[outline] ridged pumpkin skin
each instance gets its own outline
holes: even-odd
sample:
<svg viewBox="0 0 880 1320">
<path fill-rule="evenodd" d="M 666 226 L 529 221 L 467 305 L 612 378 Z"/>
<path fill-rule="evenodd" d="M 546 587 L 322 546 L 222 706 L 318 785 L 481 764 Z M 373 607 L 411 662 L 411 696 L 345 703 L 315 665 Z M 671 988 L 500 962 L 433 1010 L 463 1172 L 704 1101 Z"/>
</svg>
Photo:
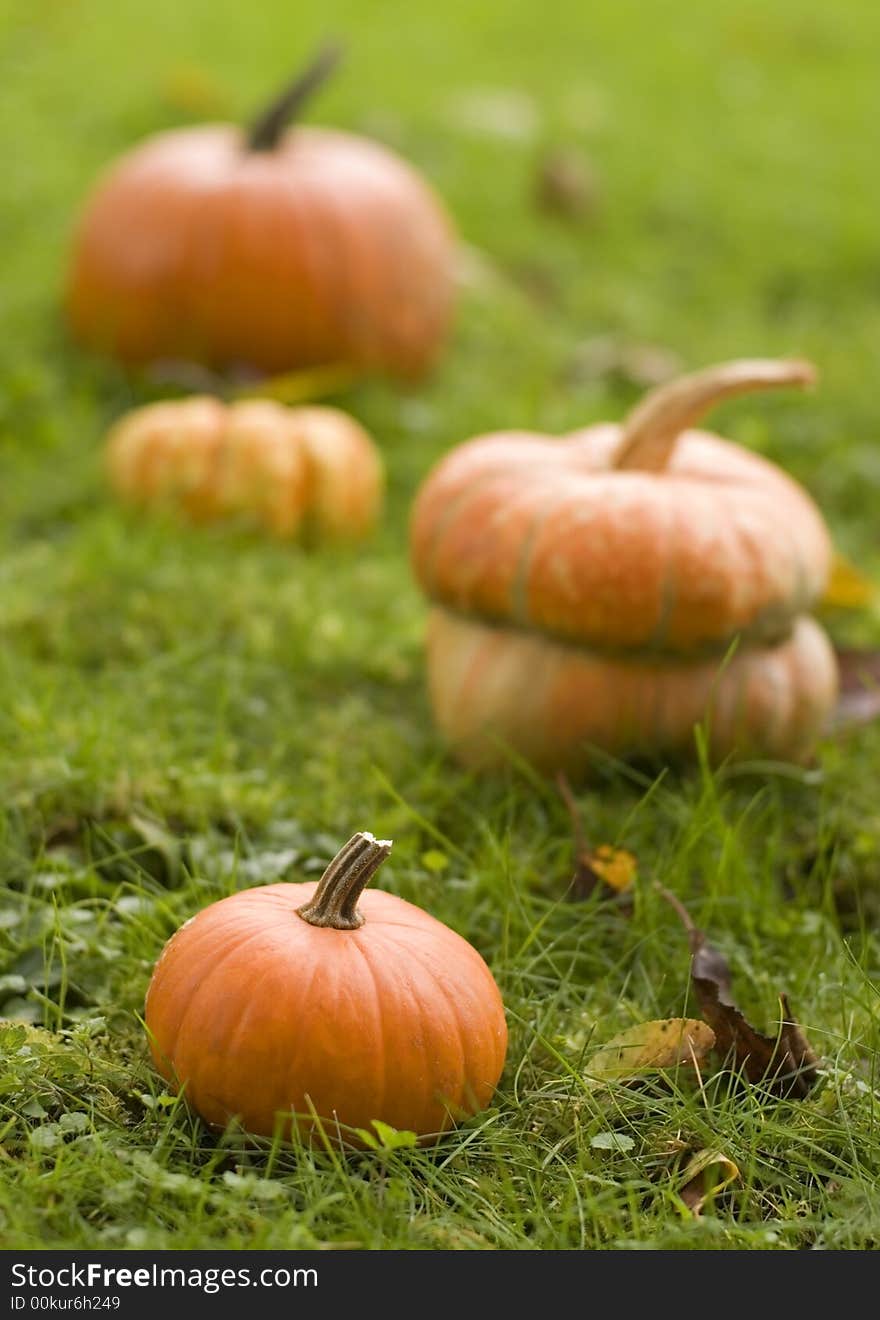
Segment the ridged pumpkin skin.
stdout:
<svg viewBox="0 0 880 1320">
<path fill-rule="evenodd" d="M 308 1135 L 312 1109 L 330 1132 L 337 1126 L 368 1129 L 373 1118 L 424 1137 L 441 1133 L 460 1117 L 475 1113 L 489 1102 L 503 1067 L 508 1037 L 501 997 L 487 965 L 470 944 L 424 911 L 384 891 L 368 890 L 359 901 L 364 924 L 353 930 L 314 927 L 297 911 L 315 897 L 317 885 L 281 883 L 237 893 L 204 909 L 170 940 L 157 963 L 147 996 L 145 1017 L 155 1066 L 174 1085 L 184 1085 L 187 1102 L 209 1124 L 224 1125 L 235 1115 L 249 1132 L 267 1135 L 290 1128 L 290 1111 L 302 1117 L 297 1128 Z"/>
<path fill-rule="evenodd" d="M 811 751 L 837 693 L 837 670 L 832 648 L 823 630 L 811 618 L 798 619 L 789 638 L 774 645 L 738 648 L 723 666 L 716 656 L 686 665 L 675 659 L 636 660 L 608 657 L 507 627 L 482 624 L 435 606 L 428 621 L 428 684 L 437 726 L 465 764 L 481 769 L 496 768 L 508 761 L 510 748 L 546 773 L 562 769 L 573 775 L 587 770 L 595 746 L 616 757 L 680 758 L 692 754 L 695 725 L 706 721 L 710 754 L 718 761 L 731 752 L 798 762 Z"/>
<path fill-rule="evenodd" d="M 304 532 L 319 539 L 353 539 L 365 535 L 375 523 L 381 506 L 384 480 L 381 460 L 367 432 L 345 412 L 325 407 L 288 408 L 267 400 L 244 401 L 228 405 L 207 396 L 160 403 L 133 410 L 117 422 L 108 435 L 106 457 L 110 482 L 121 498 L 134 504 L 177 508 L 194 522 L 209 522 L 228 517 L 242 517 L 286 538 Z"/>
<path fill-rule="evenodd" d="M 91 348 L 134 364 L 182 358 L 215 365 L 246 364 L 271 372 L 312 364 L 340 363 L 414 376 L 429 367 L 442 346 L 452 313 L 454 244 L 450 221 L 425 181 L 391 151 L 364 138 L 314 127 L 295 127 L 271 150 L 248 150 L 245 134 L 233 126 L 213 125 L 165 132 L 136 147 L 109 170 L 88 201 L 75 238 L 67 292 L 68 319 L 76 336 Z"/>
<path fill-rule="evenodd" d="M 674 755 L 693 747 L 693 726 L 712 713 L 711 746 L 718 759 L 737 752 L 798 760 L 809 753 L 837 693 L 836 667 L 830 645 L 818 625 L 805 618 L 823 591 L 830 567 L 831 543 L 820 513 L 806 492 L 771 462 L 688 424 L 715 400 L 750 389 L 808 383 L 813 374 L 805 363 L 729 363 L 664 386 L 648 397 L 623 425 L 601 424 L 559 439 L 518 431 L 481 436 L 451 451 L 427 478 L 415 501 L 411 526 L 412 559 L 419 582 L 435 605 L 428 636 L 429 689 L 438 725 L 468 763 L 490 765 L 504 759 L 506 746 L 546 769 L 586 765 L 589 742 L 615 755 Z"/>
<path fill-rule="evenodd" d="M 822 592 L 830 563 L 830 542 L 822 519 L 808 495 L 772 463 L 708 433 L 691 431 L 682 435 L 665 472 L 615 471 L 610 462 L 623 434 L 619 426 L 602 425 L 559 439 L 515 432 L 482 436 L 454 450 L 430 476 L 415 502 L 412 543 L 415 571 L 428 595 L 462 613 L 504 622 L 603 649 L 635 648 L 679 654 L 728 643 L 744 630 L 753 638 L 779 638 Z"/>
</svg>

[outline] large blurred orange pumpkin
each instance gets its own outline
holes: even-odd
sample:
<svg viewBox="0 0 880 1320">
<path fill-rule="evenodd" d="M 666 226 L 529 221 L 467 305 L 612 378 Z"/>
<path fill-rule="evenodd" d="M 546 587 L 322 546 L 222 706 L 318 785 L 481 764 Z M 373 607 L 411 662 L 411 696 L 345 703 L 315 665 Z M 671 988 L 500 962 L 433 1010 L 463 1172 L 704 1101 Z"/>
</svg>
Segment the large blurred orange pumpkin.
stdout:
<svg viewBox="0 0 880 1320">
<path fill-rule="evenodd" d="M 230 124 L 165 131 L 137 146 L 110 169 L 89 199 L 76 236 L 66 299 L 74 333 L 92 348 L 137 364 L 163 359 L 189 359 L 214 365 L 246 364 L 268 371 L 329 362 L 414 375 L 429 366 L 440 348 L 450 319 L 453 290 L 453 236 L 447 216 L 425 181 L 392 151 L 364 138 L 315 127 L 283 128 L 336 59 L 326 53 L 260 120 L 249 135 Z"/>
<path fill-rule="evenodd" d="M 177 509 L 194 522 L 209 522 L 228 517 L 238 517 L 283 537 L 302 535 L 311 540 L 359 538 L 372 528 L 380 510 L 384 480 L 380 456 L 366 431 L 348 414 L 330 407 L 287 408 L 270 400 L 248 400 L 226 405 L 215 398 L 200 396 L 151 404 L 126 413 L 113 427 L 107 441 L 107 465 L 112 486 L 123 499 L 132 504 Z"/>
<path fill-rule="evenodd" d="M 737 752 L 798 760 L 809 752 L 836 694 L 836 666 L 828 639 L 808 613 L 823 592 L 830 561 L 829 536 L 810 496 L 772 463 L 704 431 L 689 429 L 713 403 L 745 391 L 811 383 L 814 371 L 804 362 L 732 362 L 680 379 L 650 393 L 622 425 L 600 424 L 559 439 L 520 431 L 483 436 L 451 451 L 424 483 L 414 507 L 411 542 L 416 574 L 433 603 L 428 636 L 429 683 L 437 724 L 467 763 L 497 764 L 513 750 L 544 769 L 580 769 L 588 763 L 591 745 L 614 755 L 668 756 L 693 750 L 695 725 L 705 719 L 715 757 Z"/>
<path fill-rule="evenodd" d="M 338 1127 L 368 1129 L 374 1119 L 428 1138 L 487 1105 L 500 1076 L 506 1052 L 507 1032 L 501 995 L 487 966 L 471 944 L 420 909 L 382 890 L 362 891 L 390 851 L 390 844 L 360 832 L 340 851 L 317 885 L 280 883 L 239 892 L 204 909 L 169 941 L 156 965 L 146 999 L 145 1019 L 155 1063 L 207 1123 L 223 1126 L 235 1116 L 251 1132 L 268 1135 L 290 1129 L 293 1115 L 302 1134 L 311 1133 L 315 1116 L 331 1137 Z"/>
</svg>

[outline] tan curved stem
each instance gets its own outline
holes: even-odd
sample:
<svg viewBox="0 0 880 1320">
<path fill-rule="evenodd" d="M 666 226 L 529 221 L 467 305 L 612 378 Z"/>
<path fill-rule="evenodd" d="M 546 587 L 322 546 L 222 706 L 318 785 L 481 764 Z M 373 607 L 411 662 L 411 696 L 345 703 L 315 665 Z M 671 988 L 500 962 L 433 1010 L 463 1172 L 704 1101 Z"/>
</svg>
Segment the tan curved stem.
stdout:
<svg viewBox="0 0 880 1320">
<path fill-rule="evenodd" d="M 786 387 L 807 387 L 815 382 L 817 374 L 813 364 L 803 360 L 745 359 L 715 365 L 672 381 L 650 392 L 624 420 L 620 445 L 614 466 L 619 469 L 634 469 L 658 472 L 665 468 L 681 433 L 696 423 L 718 402 L 748 392 Z"/>
<path fill-rule="evenodd" d="M 310 902 L 296 910 L 299 916 L 313 926 L 334 928 L 340 930 L 355 930 L 363 924 L 365 918 L 357 909 L 357 904 L 365 887 L 390 853 L 392 845 L 391 840 L 378 840 L 370 833 L 358 832 L 345 845 L 327 867 Z"/>
</svg>

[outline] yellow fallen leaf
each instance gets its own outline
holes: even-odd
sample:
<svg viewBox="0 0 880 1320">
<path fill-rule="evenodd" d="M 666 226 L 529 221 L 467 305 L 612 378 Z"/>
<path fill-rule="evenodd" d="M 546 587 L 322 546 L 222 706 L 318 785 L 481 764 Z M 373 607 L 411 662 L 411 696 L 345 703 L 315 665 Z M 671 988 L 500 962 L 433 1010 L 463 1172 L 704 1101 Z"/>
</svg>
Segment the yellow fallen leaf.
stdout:
<svg viewBox="0 0 880 1320">
<path fill-rule="evenodd" d="M 833 554 L 831 570 L 828 583 L 820 604 L 822 608 L 855 610 L 867 608 L 878 599 L 878 587 L 838 551 Z"/>
<path fill-rule="evenodd" d="M 603 843 L 581 861 L 607 885 L 619 893 L 624 893 L 632 886 L 637 874 L 637 859 L 630 851 Z"/>
<path fill-rule="evenodd" d="M 672 1018 L 639 1024 L 618 1035 L 599 1049 L 588 1062 L 585 1073 L 588 1083 L 594 1086 L 602 1085 L 612 1081 L 627 1081 L 648 1071 L 701 1062 L 715 1044 L 715 1033 L 705 1022 L 696 1019 Z"/>
<path fill-rule="evenodd" d="M 599 882 L 619 894 L 624 894 L 632 886 L 637 874 L 637 861 L 635 856 L 626 850 L 607 844 L 599 845 L 594 851 L 588 847 L 582 819 L 576 798 L 565 774 L 560 771 L 556 781 L 562 799 L 571 820 L 575 846 L 575 869 L 571 884 L 571 896 L 576 899 L 585 899 L 593 893 Z"/>
<path fill-rule="evenodd" d="M 693 1216 L 699 1216 L 706 1202 L 740 1179 L 740 1171 L 732 1159 L 719 1150 L 705 1149 L 696 1153 L 680 1171 L 678 1179 L 679 1195 Z"/>
<path fill-rule="evenodd" d="M 169 108 L 190 117 L 201 119 L 228 115 L 231 107 L 231 98 L 228 92 L 212 74 L 196 65 L 182 64 L 170 69 L 163 80 L 162 97 Z"/>
<path fill-rule="evenodd" d="M 236 390 L 235 398 L 268 398 L 287 405 L 307 403 L 313 400 L 342 392 L 350 388 L 359 378 L 360 373 L 352 367 L 345 364 L 330 364 L 281 374 L 251 383 Z"/>
</svg>

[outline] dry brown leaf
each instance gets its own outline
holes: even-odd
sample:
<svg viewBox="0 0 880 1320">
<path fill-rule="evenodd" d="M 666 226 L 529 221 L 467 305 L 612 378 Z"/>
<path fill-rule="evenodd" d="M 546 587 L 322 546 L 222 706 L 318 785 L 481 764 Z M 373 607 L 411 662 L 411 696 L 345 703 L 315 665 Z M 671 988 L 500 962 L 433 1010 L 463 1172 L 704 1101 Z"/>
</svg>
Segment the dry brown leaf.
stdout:
<svg viewBox="0 0 880 1320">
<path fill-rule="evenodd" d="M 720 1150 L 704 1149 L 694 1154 L 681 1170 L 679 1176 L 679 1196 L 693 1216 L 699 1217 L 707 1200 L 711 1200 L 732 1184 L 740 1179 L 740 1171 L 734 1161 Z"/>
<path fill-rule="evenodd" d="M 635 1079 L 647 1072 L 683 1065 L 695 1065 L 705 1058 L 716 1042 L 714 1032 L 706 1023 L 696 1019 L 672 1018 L 641 1023 L 617 1035 L 598 1050 L 589 1061 L 584 1073 L 590 1086 L 600 1086 L 612 1081 L 626 1081 Z"/>
<path fill-rule="evenodd" d="M 600 205 L 601 192 L 597 176 L 589 161 L 578 151 L 560 148 L 547 153 L 538 163 L 535 180 L 535 201 L 538 207 L 547 213 L 568 221 L 583 221 L 594 217 Z"/>
<path fill-rule="evenodd" d="M 830 721 L 830 732 L 838 733 L 867 725 L 880 718 L 880 650 L 840 649 L 837 653 L 840 688 L 838 703 Z"/>
<path fill-rule="evenodd" d="M 691 950 L 691 979 L 703 1016 L 715 1033 L 715 1048 L 720 1057 L 733 1059 L 741 1072 L 751 1083 L 764 1083 L 778 1096 L 805 1098 L 816 1082 L 819 1063 L 802 1030 L 792 1016 L 786 996 L 780 995 L 782 1018 L 778 1035 L 772 1038 L 755 1029 L 735 1004 L 731 990 L 731 972 L 726 960 L 694 923 L 681 901 L 666 888 L 658 886 L 660 892 L 676 911 L 686 930 Z"/>
<path fill-rule="evenodd" d="M 818 1079 L 818 1071 L 821 1066 L 821 1061 L 810 1044 L 803 1029 L 793 1016 L 787 994 L 780 992 L 779 999 L 781 1012 L 780 1029 L 780 1041 L 786 1056 L 794 1066 L 799 1077 L 809 1081 L 806 1090 L 810 1090 Z"/>
<path fill-rule="evenodd" d="M 583 900 L 589 897 L 599 885 L 620 897 L 625 896 L 631 888 L 637 876 L 637 858 L 627 850 L 604 843 L 591 850 L 587 843 L 578 806 L 566 776 L 561 773 L 557 777 L 558 788 L 571 820 L 575 849 L 575 867 L 570 886 L 571 897 L 576 900 Z"/>
</svg>

